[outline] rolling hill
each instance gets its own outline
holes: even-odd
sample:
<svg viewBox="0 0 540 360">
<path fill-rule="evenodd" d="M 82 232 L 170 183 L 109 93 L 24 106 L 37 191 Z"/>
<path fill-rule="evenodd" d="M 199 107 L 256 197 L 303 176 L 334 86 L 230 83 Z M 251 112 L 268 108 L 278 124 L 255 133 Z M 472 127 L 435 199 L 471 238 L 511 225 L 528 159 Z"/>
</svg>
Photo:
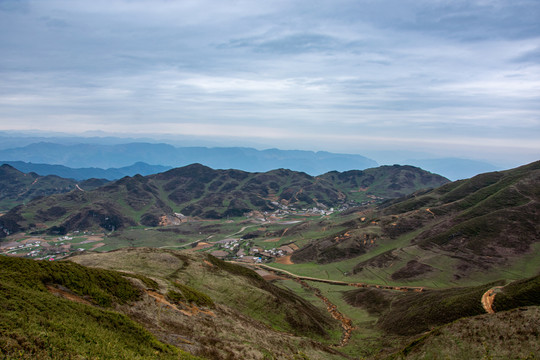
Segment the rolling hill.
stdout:
<svg viewBox="0 0 540 360">
<path fill-rule="evenodd" d="M 459 358 L 468 351 L 470 359 L 480 359 L 490 354 L 534 359 L 538 349 L 539 296 L 539 276 L 505 285 L 502 281 L 478 286 L 418 292 L 407 292 L 375 288 L 333 292 L 342 294 L 350 306 L 369 313 L 374 322 L 361 322 L 365 315 L 358 314 L 352 324 L 372 328 L 378 339 L 388 339 L 375 345 L 365 338 L 354 338 L 355 346 L 340 346 L 341 333 L 337 321 L 328 314 L 335 306 L 325 306 L 321 299 L 302 292 L 304 298 L 281 285 L 282 279 L 275 277 L 275 283 L 269 282 L 250 269 L 195 252 L 144 248 L 132 248 L 103 253 L 89 253 L 73 257 L 68 261 L 50 262 L 0 256 L 0 304 L 3 308 L 0 324 L 0 350 L 7 358 L 38 359 L 89 357 L 119 359 L 123 358 L 144 359 L 262 359 L 266 358 L 287 359 L 421 359 L 443 354 L 448 358 Z M 495 298 L 494 308 L 500 307 L 496 314 L 485 315 L 480 300 L 486 291 L 496 285 L 502 286 Z"/>
<path fill-rule="evenodd" d="M 153 175 L 126 177 L 92 190 L 80 190 L 39 198 L 16 207 L 0 217 L 3 232 L 29 231 L 56 234 L 82 229 L 104 230 L 116 234 L 131 226 L 155 227 L 160 231 L 138 227 L 130 229 L 150 238 L 162 230 L 197 232 L 202 239 L 214 234 L 211 227 L 224 226 L 223 233 L 246 237 L 246 248 L 261 247 L 298 246 L 286 262 L 271 262 L 254 272 L 234 262 L 225 262 L 194 248 L 184 251 L 142 247 L 103 252 L 78 252 L 67 261 L 34 261 L 12 257 L 0 257 L 0 350 L 10 358 L 72 358 L 93 356 L 114 358 L 303 359 L 342 359 L 519 358 L 538 359 L 540 301 L 540 161 L 511 170 L 484 174 L 451 183 L 442 178 L 411 166 L 387 166 L 360 171 L 332 172 L 317 177 L 282 169 L 261 173 L 249 173 L 237 170 L 215 170 L 196 164 Z M 303 221 L 268 224 L 262 220 L 251 223 L 208 220 L 258 213 L 315 207 L 327 211 L 340 205 L 343 210 L 328 216 L 317 216 Z M 201 221 L 172 226 L 185 215 Z M 351 205 L 370 202 L 370 206 L 356 207 Z"/>
<path fill-rule="evenodd" d="M 0 283 L 2 287 L 0 304 L 4 307 L 0 319 L 0 351 L 9 358 L 56 359 L 64 358 L 153 359 L 262 359 L 270 355 L 277 358 L 344 359 L 342 355 L 330 346 L 336 340 L 333 332 L 338 325 L 325 310 L 313 305 L 291 292 L 267 282 L 253 271 L 237 265 L 229 264 L 205 255 L 143 248 L 122 250 L 105 254 L 90 254 L 59 262 L 38 261 L 16 258 L 0 257 Z"/>
<path fill-rule="evenodd" d="M 264 173 L 252 173 L 236 170 L 216 170 L 196 164 L 153 175 L 126 177 L 91 191 L 76 190 L 71 192 L 38 199 L 13 209 L 0 218 L 0 226 L 9 233 L 25 230 L 35 231 L 39 228 L 46 228 L 48 232 L 62 234 L 69 231 L 96 228 L 112 231 L 134 225 L 155 226 L 178 223 L 185 216 L 213 219 L 242 216 L 253 211 L 267 211 L 309 208 L 325 209 L 381 199 L 384 187 L 392 189 L 388 197 L 407 194 L 422 188 L 436 187 L 449 181 L 444 178 L 413 167 L 403 166 L 384 167 L 345 173 L 343 180 L 339 180 L 341 174 L 336 172 L 317 177 L 284 169 L 275 170 Z"/>
<path fill-rule="evenodd" d="M 356 265 L 349 269 L 349 275 L 360 278 L 399 283 L 431 279 L 447 284 L 465 279 L 496 279 L 501 273 L 485 273 L 490 269 L 523 272 L 532 275 L 540 268 L 534 265 L 540 238 L 540 161 L 511 170 L 482 174 L 469 179 L 449 183 L 433 190 L 417 192 L 405 198 L 387 201 L 376 210 L 360 213 L 355 218 L 335 222 L 332 226 L 335 231 L 327 231 L 325 236 L 311 242 L 293 254 L 292 261 L 296 263 L 315 262 L 323 264 L 358 258 Z"/>
<path fill-rule="evenodd" d="M 69 192 L 79 187 L 83 189 L 90 190 L 94 189 L 106 183 L 107 181 L 96 179 L 89 179 L 85 181 L 78 181 L 63 178 L 54 175 L 42 176 L 32 172 L 28 173 L 24 173 L 7 164 L 0 165 L 0 210 L 8 210 L 17 205 L 26 203 L 34 198 Z"/>
</svg>

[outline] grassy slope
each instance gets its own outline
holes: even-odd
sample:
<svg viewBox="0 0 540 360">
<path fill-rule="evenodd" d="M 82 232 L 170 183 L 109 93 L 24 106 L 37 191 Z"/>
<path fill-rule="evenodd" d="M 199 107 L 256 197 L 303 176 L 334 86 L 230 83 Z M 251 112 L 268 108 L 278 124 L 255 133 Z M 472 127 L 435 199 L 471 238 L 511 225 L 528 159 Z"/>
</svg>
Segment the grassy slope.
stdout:
<svg viewBox="0 0 540 360">
<path fill-rule="evenodd" d="M 336 206 L 355 197 L 350 184 L 335 184 L 325 178 L 315 178 L 306 174 L 282 169 L 263 173 L 250 173 L 234 170 L 215 170 L 196 164 L 145 177 L 139 176 L 127 177 L 106 185 L 96 190 L 57 196 L 53 200 L 43 199 L 34 200 L 24 208 L 13 212 L 22 216 L 25 220 L 16 220 L 23 229 L 36 231 L 36 223 L 43 223 L 50 227 L 56 226 L 53 231 L 66 231 L 103 228 L 110 231 L 135 225 L 139 223 L 146 226 L 158 226 L 161 216 L 179 212 L 190 216 L 210 219 L 238 217 L 253 210 L 269 211 L 278 209 L 277 202 L 298 208 Z M 385 188 L 397 186 L 401 189 L 389 192 L 388 197 L 393 197 L 408 193 L 424 186 L 435 186 L 446 182 L 444 178 L 427 173 L 420 169 L 407 167 L 387 167 L 379 169 L 370 169 L 373 186 L 380 192 Z M 429 182 L 402 180 L 411 177 L 420 179 L 429 178 Z M 355 184 L 357 175 L 352 175 L 352 180 Z"/>
<path fill-rule="evenodd" d="M 313 341 L 312 338 L 324 343 L 331 343 L 339 341 L 340 333 L 337 322 L 333 321 L 325 311 L 310 304 L 300 297 L 276 287 L 260 278 L 257 274 L 248 269 L 199 254 L 151 249 L 124 249 L 108 253 L 82 255 L 72 259 L 85 265 L 102 267 L 145 274 L 157 280 L 163 293 L 168 289 L 178 292 L 178 287 L 170 284 L 177 282 L 209 297 L 215 305 L 211 310 L 215 316 L 210 316 L 202 314 L 188 317 L 168 309 L 154 309 L 151 301 L 130 310 L 133 316 L 142 321 L 145 325 L 154 329 L 159 338 L 173 339 L 182 338 L 191 345 L 177 343 L 182 347 L 189 348 L 192 353 L 217 359 L 236 358 L 256 358 L 262 354 L 272 354 L 278 358 L 290 358 L 299 351 L 308 355 L 310 359 L 339 359 L 344 358 L 334 350 Z"/>
<path fill-rule="evenodd" d="M 540 323 L 540 307 L 530 307 L 512 310 L 491 315 L 487 314 L 470 318 L 460 319 L 450 324 L 436 329 L 416 340 L 399 352 L 388 359 L 396 359 L 430 359 L 523 359 L 534 360 L 540 358 L 540 336 L 538 324 Z"/>
<path fill-rule="evenodd" d="M 3 356 L 8 359 L 73 359 L 83 357 L 87 358 L 132 359 L 196 359 L 190 355 L 158 341 L 146 330 L 126 316 L 104 308 L 70 301 L 53 295 L 46 290 L 45 285 L 57 286 L 84 297 L 91 302 L 109 307 L 115 302 L 131 302 L 140 296 L 139 290 L 135 288 L 118 273 L 109 271 L 88 269 L 72 263 L 59 263 L 37 262 L 25 259 L 0 257 L 0 305 L 2 309 L 0 316 L 0 349 Z"/>
<path fill-rule="evenodd" d="M 513 280 L 536 275 L 540 270 L 539 229 L 540 190 L 539 185 L 540 161 L 516 169 L 479 175 L 471 179 L 450 183 L 432 191 L 418 193 L 408 198 L 388 203 L 377 212 L 359 213 L 356 218 L 366 217 L 366 222 L 337 217 L 328 220 L 335 224 L 324 226 L 324 233 L 300 240 L 300 234 L 293 240 L 307 244 L 310 240 L 316 245 L 308 245 L 293 255 L 294 265 L 272 265 L 301 275 L 378 284 L 424 286 L 435 288 L 446 288 L 458 285 L 478 285 L 503 278 Z M 365 253 L 357 254 L 346 247 L 362 249 L 362 240 L 366 235 L 375 242 L 370 246 L 364 246 Z M 347 254 L 354 258 L 327 263 L 330 254 Z M 349 233 L 354 241 L 335 241 L 344 233 Z"/>
</svg>

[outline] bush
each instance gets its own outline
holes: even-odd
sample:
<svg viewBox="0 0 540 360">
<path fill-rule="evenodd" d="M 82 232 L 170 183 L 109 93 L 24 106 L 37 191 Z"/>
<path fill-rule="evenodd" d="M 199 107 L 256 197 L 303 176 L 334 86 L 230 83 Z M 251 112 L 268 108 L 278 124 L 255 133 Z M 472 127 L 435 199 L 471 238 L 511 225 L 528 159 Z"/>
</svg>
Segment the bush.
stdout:
<svg viewBox="0 0 540 360">
<path fill-rule="evenodd" d="M 190 303 L 194 303 L 199 306 L 214 307 L 214 303 L 212 299 L 207 295 L 191 287 L 176 282 L 172 284 L 182 292 L 180 293 L 172 290 L 167 293 L 167 296 L 172 302 L 177 303 L 184 301 Z"/>
</svg>

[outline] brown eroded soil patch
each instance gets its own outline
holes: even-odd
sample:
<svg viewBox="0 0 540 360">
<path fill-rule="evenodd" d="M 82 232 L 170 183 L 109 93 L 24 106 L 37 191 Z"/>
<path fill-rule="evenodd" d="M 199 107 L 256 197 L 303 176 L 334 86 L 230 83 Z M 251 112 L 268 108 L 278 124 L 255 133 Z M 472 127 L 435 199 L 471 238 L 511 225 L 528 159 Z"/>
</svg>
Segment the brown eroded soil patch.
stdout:
<svg viewBox="0 0 540 360">
<path fill-rule="evenodd" d="M 189 249 L 185 249 L 188 251 L 195 251 L 211 247 L 214 245 L 206 242 L 199 242 L 196 247 Z"/>
<path fill-rule="evenodd" d="M 482 297 L 481 300 L 482 305 L 485 311 L 490 314 L 494 314 L 495 312 L 492 307 L 496 293 L 496 290 L 502 288 L 502 286 L 498 286 L 493 288 L 492 288 L 485 292 Z"/>
<path fill-rule="evenodd" d="M 161 294 L 154 291 L 148 290 L 144 290 L 150 297 L 154 298 L 156 302 L 162 304 L 179 312 L 187 316 L 193 316 L 202 313 L 214 317 L 216 316 L 212 311 L 208 310 L 201 309 L 194 305 L 190 305 L 182 303 L 183 310 L 176 305 L 168 301 L 165 296 Z"/>
<path fill-rule="evenodd" d="M 282 238 L 277 237 L 279 238 L 273 238 L 262 241 L 264 242 L 277 242 Z"/>
<path fill-rule="evenodd" d="M 266 281 L 279 280 L 285 280 L 286 278 L 270 272 L 263 269 L 258 268 L 254 270 L 256 271 L 255 272 L 265 279 Z"/>
<path fill-rule="evenodd" d="M 275 262 L 281 264 L 290 265 L 294 264 L 291 259 L 291 255 L 286 256 L 277 258 L 276 258 Z"/>
<path fill-rule="evenodd" d="M 82 298 L 81 297 L 66 291 L 56 287 L 50 286 L 52 285 L 48 285 L 46 286 L 49 292 L 57 296 L 76 302 L 88 305 L 92 305 L 90 302 Z"/>
<path fill-rule="evenodd" d="M 211 263 L 207 260 L 202 261 L 207 265 L 211 267 L 215 267 L 215 265 Z"/>
</svg>

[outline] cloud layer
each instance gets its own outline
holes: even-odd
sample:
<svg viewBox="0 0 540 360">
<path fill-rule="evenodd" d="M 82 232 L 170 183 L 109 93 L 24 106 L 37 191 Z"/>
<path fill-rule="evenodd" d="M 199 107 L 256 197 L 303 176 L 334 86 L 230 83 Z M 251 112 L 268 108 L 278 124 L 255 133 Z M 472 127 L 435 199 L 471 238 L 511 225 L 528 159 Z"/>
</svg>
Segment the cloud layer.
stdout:
<svg viewBox="0 0 540 360">
<path fill-rule="evenodd" d="M 455 0 L 265 1 L 224 0 L 171 1 L 163 0 L 87 1 L 79 0 L 0 0 L 0 130 L 46 130 L 78 133 L 97 130 L 113 133 L 208 136 L 241 144 L 248 141 L 280 147 L 357 153 L 369 149 L 402 149 L 428 151 L 440 155 L 454 155 L 522 162 L 540 159 L 540 3 L 535 0 Z"/>
</svg>

